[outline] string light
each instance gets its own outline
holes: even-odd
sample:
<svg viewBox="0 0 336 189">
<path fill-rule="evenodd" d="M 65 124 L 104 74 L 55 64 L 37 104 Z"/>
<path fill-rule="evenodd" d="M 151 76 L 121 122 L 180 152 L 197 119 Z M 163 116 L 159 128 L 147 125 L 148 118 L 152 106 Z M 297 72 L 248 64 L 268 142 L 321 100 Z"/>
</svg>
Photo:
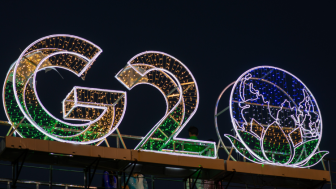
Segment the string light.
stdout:
<svg viewBox="0 0 336 189">
<path fill-rule="evenodd" d="M 5 111 L 8 119 L 16 133 L 20 136 L 26 138 L 34 138 L 48 140 L 55 140 L 63 142 L 79 144 L 98 144 L 114 131 L 119 125 L 124 115 L 126 108 L 126 92 L 110 90 L 81 87 L 75 87 L 67 96 L 63 102 L 63 115 L 65 120 L 77 120 L 85 123 L 69 123 L 59 119 L 52 115 L 43 105 L 38 96 L 36 88 L 36 76 L 39 71 L 56 68 L 61 68 L 69 71 L 84 79 L 86 74 L 90 67 L 102 51 L 99 47 L 87 40 L 76 36 L 59 34 L 45 37 L 34 42 L 25 49 L 17 60 L 11 67 L 6 78 L 3 89 L 3 98 Z"/>
<path fill-rule="evenodd" d="M 234 84 L 231 92 L 230 101 L 230 114 L 236 137 L 226 134 L 225 135 L 230 141 L 238 153 L 254 163 L 267 164 L 292 167 L 310 167 L 315 165 L 329 152 L 325 151 L 316 152 L 322 137 L 322 120 L 320 110 L 314 97 L 307 87 L 296 77 L 290 73 L 282 69 L 269 66 L 259 66 L 251 69 L 242 74 Z M 291 83 L 286 82 L 291 81 Z"/>
<path fill-rule="evenodd" d="M 178 135 L 197 111 L 199 100 L 199 96 L 197 84 L 193 76 L 186 66 L 180 61 L 172 56 L 165 53 L 154 51 L 147 51 L 136 55 L 128 61 L 127 65 L 123 69 L 119 71 L 115 77 L 129 90 L 140 84 L 146 84 L 156 87 L 163 95 L 166 102 L 166 113 L 154 126 L 146 135 L 135 148 L 137 150 L 149 151 L 159 153 L 207 158 L 216 158 L 215 153 L 210 153 L 216 151 L 216 146 L 214 142 L 187 139 L 177 138 Z M 184 145 L 192 145 L 197 147 L 193 150 L 184 149 Z M 159 138 L 162 140 L 151 140 L 149 137 Z"/>
</svg>

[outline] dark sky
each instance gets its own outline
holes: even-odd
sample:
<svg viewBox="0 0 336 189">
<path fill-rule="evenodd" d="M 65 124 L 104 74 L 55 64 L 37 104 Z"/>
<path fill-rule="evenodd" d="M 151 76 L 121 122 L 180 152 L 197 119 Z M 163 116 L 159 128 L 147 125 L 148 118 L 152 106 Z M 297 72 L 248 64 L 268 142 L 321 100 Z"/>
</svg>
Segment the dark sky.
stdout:
<svg viewBox="0 0 336 189">
<path fill-rule="evenodd" d="M 236 79 L 246 70 L 259 65 L 269 65 L 282 68 L 294 74 L 304 82 L 314 95 L 322 112 L 324 131 L 320 149 L 330 151 L 329 157 L 336 157 L 336 148 L 334 144 L 335 121 L 334 98 L 336 90 L 335 81 L 336 5 L 335 1 L 302 1 L 298 2 L 288 1 L 229 1 L 221 2 L 199 1 L 138 1 L 132 2 L 112 1 L 7 1 L 0 4 L 0 54 L 2 65 L 0 76 L 4 80 L 9 67 L 20 55 L 20 49 L 24 49 L 35 40 L 51 34 L 72 34 L 89 40 L 101 47 L 103 51 L 88 73 L 85 82 L 68 72 L 61 70 L 64 80 L 54 71 L 38 74 L 38 91 L 44 105 L 57 117 L 61 117 L 61 102 L 74 85 L 127 91 L 125 87 L 114 78 L 115 74 L 126 65 L 127 61 L 135 55 L 146 50 L 155 50 L 167 53 L 181 60 L 190 70 L 198 83 L 200 98 L 199 109 L 188 125 L 199 126 L 201 139 L 217 139 L 213 119 L 216 100 L 223 88 Z M 128 98 L 126 115 L 119 128 L 123 134 L 144 135 L 164 115 L 165 107 L 164 100 L 158 90 L 150 86 L 140 85 L 127 92 Z M 220 118 L 220 127 L 221 135 L 231 132 L 232 127 L 228 112 Z M 226 108 L 229 100 L 227 96 L 222 99 L 221 108 Z M 0 109 L 0 120 L 7 120 L 4 111 Z M 1 127 L 0 134 L 5 136 L 7 129 Z M 130 141 L 127 147 L 132 148 L 135 144 Z M 188 137 L 185 129 L 180 136 Z"/>
</svg>

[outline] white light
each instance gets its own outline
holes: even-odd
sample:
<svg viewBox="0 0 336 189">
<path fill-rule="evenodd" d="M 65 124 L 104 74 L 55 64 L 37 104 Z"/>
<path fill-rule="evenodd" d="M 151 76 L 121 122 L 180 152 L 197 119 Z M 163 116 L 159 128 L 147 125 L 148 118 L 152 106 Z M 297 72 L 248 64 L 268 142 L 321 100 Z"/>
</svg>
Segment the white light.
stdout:
<svg viewBox="0 0 336 189">
<path fill-rule="evenodd" d="M 237 140 L 242 143 L 244 147 L 255 160 L 252 160 L 240 153 L 237 148 L 237 152 L 249 160 L 256 163 L 276 165 L 290 167 L 302 167 L 310 160 L 315 153 L 319 145 L 322 135 L 322 121 L 321 114 L 314 112 L 313 101 L 317 108 L 317 112 L 320 112 L 319 108 L 314 97 L 307 87 L 296 77 L 292 74 L 282 69 L 270 66 L 260 66 L 251 69 L 243 73 L 236 81 L 232 88 L 230 98 L 230 115 L 233 126 L 238 138 L 234 137 Z M 261 145 L 261 150 L 265 159 L 262 159 L 251 150 L 240 135 L 238 131 L 245 132 L 245 126 L 249 125 L 244 115 L 244 110 L 250 108 L 248 102 L 252 102 L 261 98 L 263 104 L 267 105 L 268 114 L 275 120 L 272 123 L 267 125 L 267 128 L 262 131 L 261 137 L 252 131 L 252 123 L 253 121 L 260 125 L 254 118 L 251 118 L 251 131 L 247 131 L 259 140 Z M 291 97 L 285 91 L 275 84 L 262 78 L 256 78 L 251 76 L 250 72 L 263 68 L 268 68 L 282 71 L 296 79 L 303 87 L 302 92 L 304 96 L 303 100 L 297 106 L 295 103 Z M 267 158 L 263 145 L 263 141 L 268 128 L 273 125 L 277 125 L 288 142 L 290 149 L 291 155 L 286 163 L 275 163 Z M 246 82 L 250 80 L 262 80 L 276 87 L 286 95 L 290 99 L 285 99 L 281 104 L 274 117 L 272 114 L 270 108 L 270 100 L 265 100 L 264 95 L 254 88 L 252 83 L 247 84 Z M 297 163 L 290 164 L 295 156 L 295 149 L 303 144 L 303 138 L 312 138 L 317 136 L 318 140 L 318 143 L 312 152 L 303 160 Z M 279 116 L 280 111 L 283 110 L 285 103 L 289 103 L 289 110 L 295 110 L 295 115 L 291 115 L 291 117 L 295 123 L 296 128 L 288 134 L 283 132 Z M 240 113 L 243 120 L 244 120 L 242 125 L 240 125 L 233 115 L 233 109 L 232 105 L 235 91 L 238 84 L 239 84 L 239 100 L 238 105 L 241 109 Z M 293 141 L 290 134 L 297 130 L 296 129 L 300 129 L 300 133 L 302 138 L 302 141 L 294 145 Z M 256 96 L 249 99 L 245 99 L 245 88 L 247 85 L 250 93 Z M 309 129 L 305 129 L 303 126 L 303 121 L 309 118 Z M 312 121 L 310 113 L 314 113 L 317 117 L 316 121 Z M 318 125 L 320 129 L 312 129 L 311 125 Z M 290 102 L 291 100 L 296 106 L 291 107 Z M 300 110 L 305 108 L 306 115 Z M 217 112 L 217 104 L 216 106 L 215 112 Z M 215 124 L 217 124 L 216 117 L 215 119 Z M 230 141 L 235 148 L 236 148 L 234 144 Z M 304 166 L 309 167 L 314 165 Z"/>
<path fill-rule="evenodd" d="M 16 62 L 13 72 L 13 90 L 17 91 L 16 86 L 16 73 L 21 60 L 25 56 L 29 53 L 41 50 L 47 49 L 51 49 L 55 50 L 56 48 L 42 48 L 31 51 L 28 51 L 31 47 L 43 40 L 55 37 L 66 37 L 73 38 L 84 41 L 89 44 L 93 46 L 99 51 L 90 59 L 78 53 L 67 51 L 63 49 L 57 49 L 59 51 L 51 53 L 42 59 L 39 63 L 35 69 L 34 74 L 27 79 L 27 84 L 31 78 L 33 81 L 33 87 L 36 98 L 39 104 L 45 112 L 58 122 L 68 125 L 78 127 L 88 127 L 83 131 L 74 135 L 66 136 L 62 136 L 50 134 L 40 127 L 40 125 L 35 122 L 26 110 L 26 107 L 23 107 L 18 97 L 18 94 L 15 92 L 14 95 L 17 102 L 18 106 L 25 117 L 34 127 L 47 136 L 55 140 L 68 143 L 79 144 L 88 144 L 98 142 L 104 139 L 108 136 L 113 133 L 116 128 L 118 127 L 124 116 L 126 109 L 127 101 L 126 92 L 122 91 L 109 90 L 103 89 L 90 88 L 80 87 L 83 89 L 92 90 L 96 90 L 106 92 L 120 93 L 124 95 L 124 105 L 122 114 L 117 124 L 107 133 L 103 136 L 90 141 L 84 141 L 82 142 L 65 140 L 61 138 L 67 138 L 77 136 L 84 133 L 90 126 L 95 123 L 102 118 L 107 109 L 106 107 L 97 106 L 93 105 L 84 105 L 79 103 L 76 98 L 74 99 L 77 106 L 102 109 L 104 110 L 102 114 L 98 117 L 95 120 L 80 124 L 72 124 L 59 119 L 52 115 L 43 105 L 38 96 L 36 88 L 36 76 L 38 72 L 47 68 L 60 68 L 65 69 L 74 73 L 79 77 L 87 70 L 101 53 L 102 51 L 98 46 L 89 41 L 79 37 L 71 35 L 62 34 L 53 35 L 47 36 L 37 40 L 28 46 L 21 54 Z M 42 69 L 39 69 L 42 64 L 51 57 L 61 54 L 69 54 L 74 56 L 80 59 L 86 63 L 83 69 L 78 73 L 66 67 L 52 65 L 52 66 L 43 67 Z M 8 116 L 7 113 L 8 120 L 10 120 Z M 13 69 L 12 66 L 10 70 Z M 110 127 L 114 124 L 112 123 Z"/>
<path fill-rule="evenodd" d="M 130 87 L 125 84 L 118 76 L 127 68 L 131 67 L 135 71 L 142 77 L 143 77 L 148 73 L 155 70 L 163 72 L 169 78 L 171 82 L 178 86 L 179 95 L 179 99 L 172 109 L 167 113 L 167 111 L 164 117 L 160 119 L 158 123 L 154 125 L 154 126 L 146 135 L 141 142 L 137 145 L 135 149 L 143 150 L 141 147 L 147 142 L 149 138 L 157 129 L 160 125 L 175 109 L 181 102 L 183 105 L 183 110 L 185 106 L 183 98 L 182 89 L 179 79 L 172 73 L 169 70 L 152 66 L 154 65 L 146 64 L 144 62 L 136 63 L 131 62 L 138 57 L 146 54 L 150 54 L 150 53 L 163 55 L 168 57 L 174 60 L 187 71 L 190 75 L 196 89 L 197 96 L 195 108 L 190 115 L 187 120 L 184 121 L 176 132 L 171 135 L 165 142 L 161 149 L 165 147 L 171 140 L 184 142 L 190 142 L 201 143 L 213 146 L 214 151 L 216 151 L 216 147 L 215 142 L 212 142 L 200 140 L 185 139 L 183 138 L 176 138 L 179 134 L 184 128 L 196 112 L 198 108 L 199 102 L 199 96 L 198 87 L 196 81 L 194 77 L 186 66 L 180 61 L 174 57 L 168 54 L 162 52 L 156 51 L 147 51 L 138 54 L 133 57 L 128 61 L 126 66 L 117 73 L 115 77 L 128 89 L 131 90 L 136 84 Z M 212 157 L 203 156 L 199 155 L 192 155 L 177 153 L 172 153 L 159 151 L 149 150 L 144 151 L 149 151 L 158 153 L 171 154 L 182 156 L 188 156 L 206 158 L 216 158 L 215 155 Z M 139 71 L 136 66 L 140 66 L 143 65 L 151 68 L 143 72 Z M 168 100 L 164 93 L 162 92 L 166 100 L 166 111 L 168 108 Z M 181 119 L 184 120 L 184 111 Z M 142 81 L 137 84 L 144 84 Z M 161 89 L 155 86 L 157 88 L 161 91 Z M 150 83 L 145 83 L 148 84 Z"/>
</svg>

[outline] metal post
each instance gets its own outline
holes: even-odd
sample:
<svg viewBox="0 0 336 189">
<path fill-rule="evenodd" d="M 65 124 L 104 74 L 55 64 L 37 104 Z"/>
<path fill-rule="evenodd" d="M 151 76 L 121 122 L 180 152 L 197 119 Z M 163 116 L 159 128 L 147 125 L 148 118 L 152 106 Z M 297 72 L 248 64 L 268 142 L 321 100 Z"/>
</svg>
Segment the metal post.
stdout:
<svg viewBox="0 0 336 189">
<path fill-rule="evenodd" d="M 117 187 L 117 189 L 121 189 L 121 174 L 119 171 L 117 175 L 118 176 Z"/>
<path fill-rule="evenodd" d="M 119 138 L 124 148 L 124 149 L 128 149 L 127 148 L 123 139 L 118 128 L 116 130 Z"/>
<path fill-rule="evenodd" d="M 155 176 L 151 175 L 152 185 L 152 189 L 154 189 L 154 177 Z"/>
<path fill-rule="evenodd" d="M 39 189 L 39 183 L 36 183 L 36 189 Z"/>
<path fill-rule="evenodd" d="M 116 136 L 116 144 L 117 148 L 120 148 L 120 143 L 119 136 Z"/>
<path fill-rule="evenodd" d="M 84 169 L 84 188 L 87 188 L 87 171 L 88 170 Z"/>
<path fill-rule="evenodd" d="M 124 188 L 126 188 L 126 184 L 125 186 L 126 181 L 125 172 L 123 172 L 123 178 Z"/>
<path fill-rule="evenodd" d="M 324 159 L 322 159 L 321 162 L 324 169 L 326 172 L 326 167 L 324 161 Z M 320 148 L 318 146 L 318 151 L 320 151 Z"/>
<path fill-rule="evenodd" d="M 10 181 L 7 181 L 7 189 L 10 189 Z"/>
<path fill-rule="evenodd" d="M 50 165 L 50 169 L 49 180 L 49 188 L 52 189 L 52 165 Z"/>
<path fill-rule="evenodd" d="M 12 162 L 12 187 L 10 188 L 16 188 L 16 184 L 19 176 L 22 169 L 22 167 L 28 152 L 28 150 L 25 150 L 17 159 Z M 23 157 L 23 159 L 21 164 L 20 167 L 18 166 L 19 160 L 21 157 L 22 155 Z"/>
<path fill-rule="evenodd" d="M 15 170 L 16 164 L 12 163 L 12 188 L 15 188 L 15 186 L 13 186 L 15 181 L 15 174 L 16 176 L 15 172 L 16 168 Z"/>
<path fill-rule="evenodd" d="M 229 161 L 233 150 L 234 146 L 236 142 L 236 140 L 234 140 L 233 144 L 230 151 L 229 155 L 227 159 L 227 161 Z"/>
<path fill-rule="evenodd" d="M 220 146 L 220 138 L 217 145 L 216 153 L 215 151 L 217 159 L 219 159 L 218 153 Z"/>
<path fill-rule="evenodd" d="M 330 185 L 331 189 L 333 189 L 333 186 L 331 174 L 332 173 L 331 170 L 330 165 L 330 161 L 328 158 L 328 166 L 330 177 Z"/>
</svg>

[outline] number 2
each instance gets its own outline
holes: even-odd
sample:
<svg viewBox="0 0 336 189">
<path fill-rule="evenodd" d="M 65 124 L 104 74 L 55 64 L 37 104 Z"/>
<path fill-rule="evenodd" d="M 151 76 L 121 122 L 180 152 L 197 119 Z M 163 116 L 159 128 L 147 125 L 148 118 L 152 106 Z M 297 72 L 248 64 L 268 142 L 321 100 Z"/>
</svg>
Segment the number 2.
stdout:
<svg viewBox="0 0 336 189">
<path fill-rule="evenodd" d="M 213 152 L 216 147 L 214 142 L 187 139 L 177 138 L 178 134 L 182 131 L 197 110 L 199 102 L 199 96 L 197 84 L 194 77 L 186 66 L 180 61 L 172 56 L 165 53 L 154 51 L 147 51 L 137 55 L 130 59 L 125 67 L 117 73 L 116 77 L 126 88 L 130 90 L 137 85 L 142 84 L 148 84 L 158 89 L 164 97 L 167 105 L 165 114 L 146 135 L 135 148 L 137 150 L 149 151 L 163 153 L 170 153 L 178 155 L 194 156 L 199 157 L 216 158 Z"/>
</svg>

